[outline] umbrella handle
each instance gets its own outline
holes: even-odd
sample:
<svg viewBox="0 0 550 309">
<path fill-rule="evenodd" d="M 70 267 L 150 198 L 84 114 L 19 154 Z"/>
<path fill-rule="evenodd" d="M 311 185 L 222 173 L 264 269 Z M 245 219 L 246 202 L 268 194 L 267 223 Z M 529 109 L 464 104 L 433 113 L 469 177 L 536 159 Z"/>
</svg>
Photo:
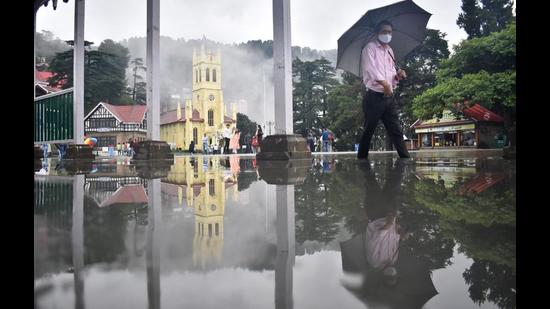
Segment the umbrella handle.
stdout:
<svg viewBox="0 0 550 309">
<path fill-rule="evenodd" d="M 388 53 L 392 59 L 393 60 L 396 71 L 397 72 L 401 69 L 400 67 L 393 56 L 392 55 L 388 49 Z"/>
</svg>

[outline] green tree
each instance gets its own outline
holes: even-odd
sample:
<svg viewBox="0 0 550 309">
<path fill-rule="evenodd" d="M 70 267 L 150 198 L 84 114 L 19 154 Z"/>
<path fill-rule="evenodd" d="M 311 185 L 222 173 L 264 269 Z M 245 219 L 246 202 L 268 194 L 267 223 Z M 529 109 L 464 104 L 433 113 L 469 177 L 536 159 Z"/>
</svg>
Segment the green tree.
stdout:
<svg viewBox="0 0 550 309">
<path fill-rule="evenodd" d="M 487 35 L 493 32 L 496 32 L 504 29 L 510 22 L 514 21 L 513 10 L 513 0 L 481 0 L 482 7 L 483 11 L 482 15 L 483 19 L 481 25 L 482 35 Z"/>
<path fill-rule="evenodd" d="M 240 138 L 240 144 L 243 145 L 247 136 L 251 137 L 255 134 L 258 124 L 250 119 L 247 115 L 241 113 L 237 113 L 237 128 L 240 132 L 241 133 Z"/>
<path fill-rule="evenodd" d="M 320 170 L 315 170 L 308 173 L 303 184 L 295 186 L 296 229 L 295 231 L 297 244 L 301 245 L 306 241 L 319 241 L 325 244 L 333 240 L 338 231 L 338 227 L 337 223 L 341 220 L 341 216 L 337 212 L 335 205 L 328 201 L 332 188 L 327 184 L 333 176 L 330 174 L 323 174 Z"/>
<path fill-rule="evenodd" d="M 339 83 L 335 78 L 335 68 L 326 58 L 322 57 L 314 61 L 318 67 L 316 78 L 320 99 L 320 107 L 322 114 L 323 120 L 325 119 L 328 109 L 328 98 L 329 92 Z M 325 121 L 322 126 L 326 126 L 328 125 Z"/>
<path fill-rule="evenodd" d="M 468 35 L 468 38 L 479 37 L 481 36 L 481 17 L 482 11 L 478 3 L 478 0 L 462 0 L 462 4 L 461 8 L 463 12 L 459 14 L 457 21 L 457 25 L 461 28 L 463 28 Z"/>
<path fill-rule="evenodd" d="M 143 81 L 143 77 L 138 73 L 141 70 L 146 72 L 146 68 L 143 64 L 143 59 L 138 57 L 130 62 L 133 66 L 133 87 L 131 92 L 132 96 L 132 100 L 133 100 L 135 104 L 146 104 L 146 82 Z"/>
<path fill-rule="evenodd" d="M 473 264 L 463 274 L 464 279 L 469 285 L 469 293 L 472 300 L 478 304 L 488 301 L 492 301 L 502 308 L 514 308 L 516 293 L 516 235 L 516 203 L 514 189 L 513 175 L 509 175 L 502 182 L 480 193 L 460 193 L 465 184 L 465 180 L 458 180 L 452 187 L 446 187 L 443 180 L 437 182 L 427 179 L 416 182 L 410 200 L 422 206 L 426 211 L 436 213 L 436 224 L 446 238 L 454 239 L 458 245 L 458 251 L 473 259 Z"/>
<path fill-rule="evenodd" d="M 503 30 L 484 37 L 471 39 L 463 42 L 457 47 L 452 57 L 442 62 L 440 68 L 436 74 L 437 85 L 428 89 L 413 99 L 413 112 L 416 117 L 427 119 L 439 114 L 445 109 L 449 109 L 459 116 L 462 109 L 455 104 L 467 101 L 477 103 L 505 117 L 505 123 L 511 143 L 515 145 L 516 79 L 516 27 L 515 23 L 511 23 Z"/>
<path fill-rule="evenodd" d="M 352 150 L 355 143 L 358 143 L 363 133 L 363 124 L 362 97 L 364 92 L 364 88 L 361 79 L 345 71 L 342 76 L 343 78 L 343 83 L 333 88 L 328 95 L 328 114 L 326 118 L 329 129 L 333 131 L 337 140 L 334 146 L 338 150 L 342 151 L 347 150 Z"/>
<path fill-rule="evenodd" d="M 489 35 L 490 33 L 499 31 L 503 29 L 511 22 L 515 20 L 513 14 L 513 2 L 510 0 L 462 0 L 462 7 L 463 12 L 459 14 L 459 18 L 457 20 L 457 25 L 465 30 L 469 39 Z"/>
<path fill-rule="evenodd" d="M 128 49 L 119 44 L 115 43 L 111 40 L 106 40 L 99 46 L 98 50 L 85 50 L 85 57 L 84 61 L 85 68 L 84 72 L 85 76 L 85 113 L 87 113 L 96 105 L 103 100 L 113 104 L 127 103 L 124 96 L 126 88 L 126 82 L 125 73 L 128 63 Z M 73 50 L 64 52 L 58 53 L 51 62 L 50 69 L 55 75 L 47 81 L 51 84 L 56 84 L 63 80 L 63 89 L 73 87 Z"/>
<path fill-rule="evenodd" d="M 426 37 L 421 45 L 414 50 L 402 61 L 402 65 L 407 73 L 407 78 L 401 81 L 395 91 L 395 96 L 402 112 L 401 119 L 404 133 L 412 134 L 410 127 L 417 119 L 413 113 L 412 104 L 413 99 L 427 89 L 436 85 L 436 72 L 442 61 L 448 59 L 449 55 L 448 43 L 445 39 L 446 34 L 434 29 L 427 29 Z"/>
<path fill-rule="evenodd" d="M 320 59 L 309 61 L 303 61 L 297 57 L 293 62 L 293 75 L 294 81 L 293 98 L 295 127 L 295 131 L 304 135 L 306 134 L 308 129 L 321 127 L 327 125 L 324 119 L 329 108 L 328 98 L 330 90 L 337 84 L 335 77 L 335 70 L 332 66 L 329 61 L 322 57 Z"/>
<path fill-rule="evenodd" d="M 490 301 L 496 304 L 501 308 L 516 308 L 516 274 L 515 270 L 508 266 L 485 260 L 474 259 L 473 263 L 463 274 L 465 281 L 469 286 L 468 290 L 471 299 L 479 305 L 487 301 Z"/>
</svg>

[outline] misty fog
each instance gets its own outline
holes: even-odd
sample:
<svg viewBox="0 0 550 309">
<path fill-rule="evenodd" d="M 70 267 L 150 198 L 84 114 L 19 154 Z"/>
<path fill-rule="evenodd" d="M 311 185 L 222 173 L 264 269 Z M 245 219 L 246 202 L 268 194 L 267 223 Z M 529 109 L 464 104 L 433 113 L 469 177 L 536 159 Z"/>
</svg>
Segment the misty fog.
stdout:
<svg viewBox="0 0 550 309">
<path fill-rule="evenodd" d="M 273 98 L 273 82 L 272 77 L 273 69 L 271 41 L 256 41 L 238 44 L 223 44 L 206 39 L 206 50 L 211 50 L 215 53 L 219 49 L 221 53 L 222 77 L 222 85 L 225 107 L 230 109 L 232 103 L 237 103 L 238 112 L 245 114 L 258 123 L 265 124 L 265 121 L 274 121 Z M 192 84 L 192 64 L 193 48 L 199 50 L 203 39 L 175 39 L 161 35 L 160 41 L 161 65 L 160 77 L 161 81 L 161 111 L 172 110 L 176 108 L 177 100 L 171 99 L 171 95 L 180 95 L 184 98 L 191 98 Z M 336 60 L 336 50 L 322 51 L 313 50 L 309 48 L 292 47 L 293 57 L 299 57 L 303 60 L 314 60 L 323 56 L 334 64 Z M 146 37 L 134 37 L 119 42 L 128 48 L 132 59 L 137 57 L 146 59 Z M 132 81 L 132 69 L 131 64 L 127 71 L 127 81 Z"/>
</svg>

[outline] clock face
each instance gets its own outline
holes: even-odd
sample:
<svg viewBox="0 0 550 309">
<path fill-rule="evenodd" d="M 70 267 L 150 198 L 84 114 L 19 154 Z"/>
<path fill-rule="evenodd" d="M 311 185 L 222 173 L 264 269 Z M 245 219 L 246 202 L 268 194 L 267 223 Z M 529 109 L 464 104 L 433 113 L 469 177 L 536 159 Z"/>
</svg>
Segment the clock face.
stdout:
<svg viewBox="0 0 550 309">
<path fill-rule="evenodd" d="M 210 94 L 208 98 L 209 98 L 210 101 L 214 101 L 215 98 L 214 95 Z"/>
</svg>

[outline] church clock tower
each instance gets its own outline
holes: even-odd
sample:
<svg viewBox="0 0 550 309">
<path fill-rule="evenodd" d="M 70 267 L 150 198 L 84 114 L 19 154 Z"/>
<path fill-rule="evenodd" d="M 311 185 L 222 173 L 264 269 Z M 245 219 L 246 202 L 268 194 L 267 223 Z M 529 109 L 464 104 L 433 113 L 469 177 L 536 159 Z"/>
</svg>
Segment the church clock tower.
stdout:
<svg viewBox="0 0 550 309">
<path fill-rule="evenodd" d="M 194 48 L 193 55 L 193 67 L 192 108 L 198 111 L 204 124 L 201 134 L 198 138 L 201 147 L 202 133 L 207 135 L 210 144 L 214 143 L 216 138 L 216 134 L 221 132 L 224 127 L 224 122 L 225 106 L 223 100 L 223 94 L 221 86 L 222 73 L 221 68 L 221 57 L 219 48 L 215 54 L 211 50 L 206 48 L 206 40 L 203 36 L 203 41 L 199 52 Z"/>
</svg>

